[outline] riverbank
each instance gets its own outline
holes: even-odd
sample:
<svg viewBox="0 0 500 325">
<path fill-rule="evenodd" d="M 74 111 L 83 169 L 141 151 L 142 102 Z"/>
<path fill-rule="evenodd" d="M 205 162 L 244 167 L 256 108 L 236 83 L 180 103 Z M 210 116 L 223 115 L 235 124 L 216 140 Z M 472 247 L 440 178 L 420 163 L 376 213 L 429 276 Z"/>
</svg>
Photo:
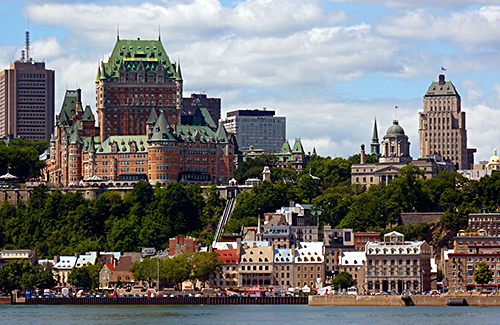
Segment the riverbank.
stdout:
<svg viewBox="0 0 500 325">
<path fill-rule="evenodd" d="M 450 305 L 450 299 L 452 305 L 485 306 L 500 306 L 500 295 L 436 295 L 432 296 L 426 295 L 400 296 L 401 295 L 389 296 L 360 296 L 338 295 L 332 295 L 330 296 L 309 296 L 309 306 L 390 306 L 394 307 L 411 306 L 445 306 Z"/>
</svg>

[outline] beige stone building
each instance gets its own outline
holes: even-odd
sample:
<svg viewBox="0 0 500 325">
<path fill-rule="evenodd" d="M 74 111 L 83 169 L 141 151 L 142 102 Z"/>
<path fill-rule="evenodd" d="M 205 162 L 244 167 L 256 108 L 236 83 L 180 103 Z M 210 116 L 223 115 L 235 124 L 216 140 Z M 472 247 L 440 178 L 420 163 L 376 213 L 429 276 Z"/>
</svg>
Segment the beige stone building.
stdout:
<svg viewBox="0 0 500 325">
<path fill-rule="evenodd" d="M 414 160 L 410 155 L 410 144 L 409 139 L 404 130 L 395 119 L 389 128 L 381 143 L 382 153 L 379 159 L 379 163 L 373 164 L 366 164 L 364 144 L 361 147 L 361 159 L 360 164 L 353 164 L 351 168 L 351 183 L 364 185 L 368 187 L 372 185 L 381 183 L 390 184 L 394 178 L 399 177 L 401 169 L 411 163 L 423 170 L 425 178 L 434 178 L 443 170 L 451 171 L 455 169 L 453 164 L 441 161 L 441 156 L 431 156 Z"/>
<path fill-rule="evenodd" d="M 343 252 L 340 261 L 339 272 L 348 272 L 352 277 L 354 281 L 354 285 L 358 290 L 358 292 L 362 292 L 365 279 L 365 271 L 366 255 L 364 251 L 358 252 L 360 251 L 352 252 Z"/>
<path fill-rule="evenodd" d="M 296 287 L 302 287 L 307 286 L 311 288 L 321 288 L 325 282 L 325 254 L 323 242 L 300 242 L 296 249 L 294 271 L 295 277 L 294 282 Z"/>
<path fill-rule="evenodd" d="M 440 73 L 438 81 L 431 84 L 426 93 L 423 100 L 423 111 L 419 113 L 419 157 L 425 157 L 432 155 L 440 155 L 444 161 L 453 163 L 457 169 L 471 169 L 473 164 L 473 154 L 476 149 L 467 149 L 466 113 L 461 110 L 461 98 L 452 82 L 450 81 L 445 81 L 445 75 Z"/>
<path fill-rule="evenodd" d="M 238 267 L 238 285 L 241 287 L 248 287 L 256 285 L 267 286 L 274 284 L 273 281 L 273 258 L 274 252 L 273 247 L 268 244 L 270 243 L 261 241 L 259 242 L 243 242 L 240 253 L 240 261 Z"/>
<path fill-rule="evenodd" d="M 367 292 L 394 291 L 400 292 L 411 291 L 429 291 L 431 287 L 431 266 L 430 262 L 431 254 L 431 247 L 425 241 L 405 242 L 403 234 L 394 231 L 384 235 L 384 243 L 368 242 L 365 249 L 366 259 L 365 279 L 363 291 Z"/>
</svg>

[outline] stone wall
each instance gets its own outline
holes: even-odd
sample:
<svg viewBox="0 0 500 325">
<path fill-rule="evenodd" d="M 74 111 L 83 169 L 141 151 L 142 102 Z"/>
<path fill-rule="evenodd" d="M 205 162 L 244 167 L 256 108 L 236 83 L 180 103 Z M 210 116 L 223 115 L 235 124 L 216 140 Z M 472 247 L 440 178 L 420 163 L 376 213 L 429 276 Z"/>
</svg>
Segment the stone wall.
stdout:
<svg viewBox="0 0 500 325">
<path fill-rule="evenodd" d="M 409 298 L 406 303 L 402 298 L 404 296 L 387 296 L 383 295 L 379 296 L 351 296 L 347 295 L 317 296 L 309 296 L 309 306 L 406 306 L 409 301 L 410 305 L 419 306 L 446 306 L 451 298 L 464 298 L 469 306 L 500 306 L 500 295 L 475 295 L 436 295 L 432 296 L 428 295 L 422 295 L 406 296 Z"/>
<path fill-rule="evenodd" d="M 428 223 L 426 224 L 433 223 L 431 222 L 437 223 L 440 221 L 441 217 L 444 213 L 445 212 L 427 212 L 425 213 L 402 213 L 401 216 L 401 225 L 405 226 L 408 225 L 417 225 L 421 223 Z"/>
</svg>

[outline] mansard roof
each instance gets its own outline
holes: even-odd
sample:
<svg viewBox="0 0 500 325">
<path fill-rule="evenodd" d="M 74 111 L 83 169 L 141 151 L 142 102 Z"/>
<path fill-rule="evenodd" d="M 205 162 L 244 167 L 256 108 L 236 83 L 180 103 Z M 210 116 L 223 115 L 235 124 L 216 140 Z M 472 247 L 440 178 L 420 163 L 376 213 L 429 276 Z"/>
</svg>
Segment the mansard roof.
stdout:
<svg viewBox="0 0 500 325">
<path fill-rule="evenodd" d="M 194 115 L 193 121 L 193 125 L 205 126 L 209 126 L 211 128 L 215 130 L 217 127 L 216 123 L 213 120 L 207 108 L 202 108 L 198 107 L 195 112 Z"/>
<path fill-rule="evenodd" d="M 78 97 L 77 90 L 66 90 L 66 91 L 61 109 L 59 116 L 58 114 L 58 119 L 61 124 L 64 124 L 65 119 L 67 123 L 67 121 L 73 114 L 73 110 L 74 110 L 77 104 Z"/>
<path fill-rule="evenodd" d="M 124 70 L 127 72 L 136 72 L 140 70 L 147 72 L 153 72 L 164 71 L 164 78 L 175 80 L 182 77 L 177 74 L 180 74 L 180 69 L 176 70 L 175 66 L 171 62 L 160 40 L 141 40 L 117 40 L 112 53 L 109 58 L 108 62 L 103 64 L 100 69 L 101 75 L 99 79 L 117 78 L 119 70 Z"/>
<path fill-rule="evenodd" d="M 126 153 L 147 153 L 147 145 L 148 135 L 136 135 L 134 136 L 111 136 L 104 141 L 97 149 L 96 152 L 99 154 L 104 154 L 117 153 L 121 154 Z M 114 145 L 117 149 L 116 152 L 111 151 Z M 131 148 L 135 146 L 136 150 L 135 152 L 132 152 Z"/>
<path fill-rule="evenodd" d="M 287 140 L 283 143 L 280 153 L 291 153 L 291 149 L 288 141 Z"/>
<path fill-rule="evenodd" d="M 177 137 L 181 140 L 187 142 L 195 142 L 197 137 L 199 138 L 198 140 L 202 143 L 206 143 L 210 142 L 215 143 L 216 137 L 215 132 L 211 128 L 207 126 L 191 125 L 177 125 Z"/>
</svg>

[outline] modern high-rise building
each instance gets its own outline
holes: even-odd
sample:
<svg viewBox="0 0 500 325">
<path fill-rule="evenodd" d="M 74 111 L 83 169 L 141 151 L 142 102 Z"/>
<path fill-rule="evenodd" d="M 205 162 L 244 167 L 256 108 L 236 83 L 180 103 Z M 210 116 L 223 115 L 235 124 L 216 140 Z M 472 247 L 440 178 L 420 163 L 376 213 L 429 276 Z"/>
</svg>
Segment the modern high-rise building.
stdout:
<svg viewBox="0 0 500 325">
<path fill-rule="evenodd" d="M 158 115 L 163 110 L 169 124 L 173 125 L 180 124 L 183 83 L 180 65 L 171 62 L 160 40 L 122 40 L 118 38 L 114 48 L 107 62 L 102 62 L 98 70 L 96 82 L 96 105 L 98 116 L 98 123 L 102 142 L 111 136 L 124 135 L 142 135 L 146 130 L 146 122 L 153 107 Z"/>
<path fill-rule="evenodd" d="M 45 68 L 45 62 L 36 62 L 28 57 L 24 58 L 24 50 L 23 55 L 20 60 L 11 63 L 10 68 L 0 72 L 0 137 L 25 138 L 29 140 L 49 140 L 54 127 L 54 70 L 49 70 Z"/>
<path fill-rule="evenodd" d="M 251 146 L 257 149 L 262 149 L 267 152 L 272 153 L 279 153 L 286 138 L 286 117 L 275 116 L 275 111 L 261 110 L 256 109 L 252 110 L 239 110 L 228 112 L 227 117 L 223 122 L 227 131 L 236 135 L 236 139 L 240 150 L 243 151 L 249 150 Z"/>
<path fill-rule="evenodd" d="M 466 113 L 461 110 L 461 98 L 451 81 L 445 81 L 445 74 L 439 74 L 439 81 L 432 83 L 425 95 L 423 99 L 423 112 L 419 112 L 419 157 L 427 157 L 431 155 L 437 155 L 441 156 L 443 160 L 454 164 L 456 169 L 470 169 L 473 163 L 473 153 L 475 149 L 467 149 Z"/>
</svg>

